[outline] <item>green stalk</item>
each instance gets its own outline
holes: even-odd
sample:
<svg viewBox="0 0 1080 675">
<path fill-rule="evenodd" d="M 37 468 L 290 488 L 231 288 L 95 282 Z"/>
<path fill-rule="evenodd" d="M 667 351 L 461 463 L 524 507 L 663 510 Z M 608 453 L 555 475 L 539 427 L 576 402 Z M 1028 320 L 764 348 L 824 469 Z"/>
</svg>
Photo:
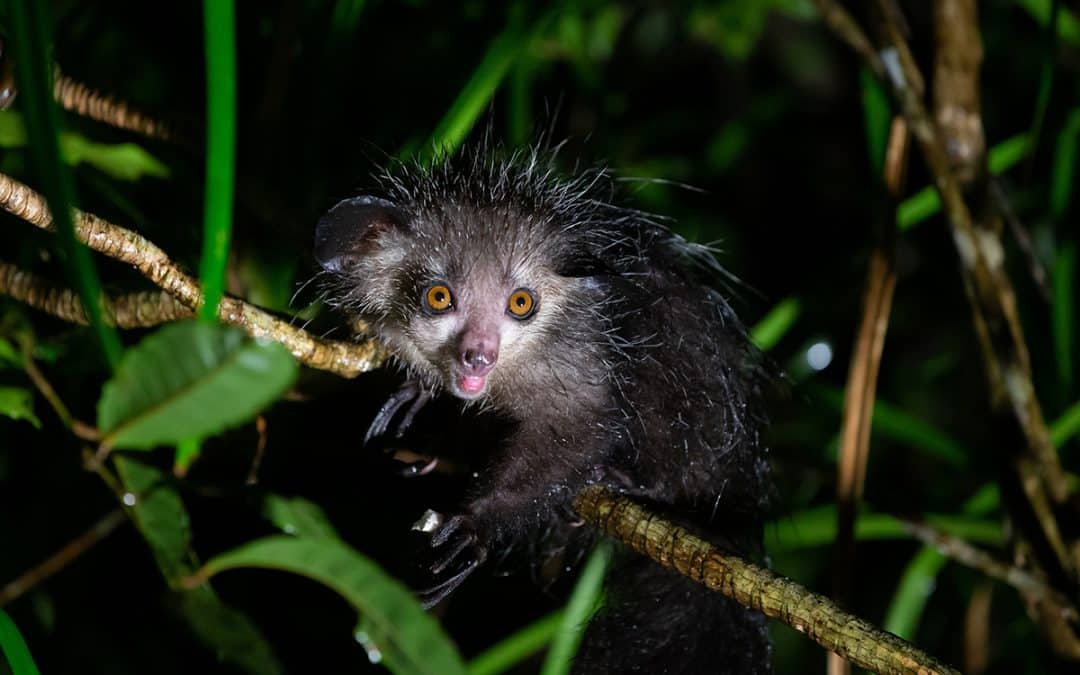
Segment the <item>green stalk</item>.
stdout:
<svg viewBox="0 0 1080 675">
<path fill-rule="evenodd" d="M 106 359 L 112 368 L 119 361 L 123 348 L 116 330 L 103 321 L 101 301 L 103 297 L 102 287 L 89 250 L 77 241 L 71 209 L 75 201 L 75 190 L 72 177 L 60 155 L 59 134 L 60 120 L 52 95 L 52 73 L 49 55 L 50 31 L 47 4 L 30 0 L 15 0 L 10 4 L 15 52 L 15 64 L 32 158 L 58 234 L 68 274 L 77 289 L 90 321 L 97 335 Z"/>
<path fill-rule="evenodd" d="M 603 582 L 612 554 L 613 547 L 610 541 L 602 541 L 592 552 L 584 566 L 568 602 L 560 625 L 549 650 L 541 671 L 541 675 L 566 675 L 569 671 L 571 662 L 579 647 L 585 626 L 600 603 Z"/>
<path fill-rule="evenodd" d="M 478 655 L 468 663 L 469 675 L 498 675 L 510 669 L 547 645 L 557 632 L 563 621 L 563 611 L 556 611 L 524 627 Z"/>
<path fill-rule="evenodd" d="M 204 296 L 200 317 L 204 321 L 216 321 L 218 305 L 223 298 L 231 234 L 235 173 L 237 111 L 236 90 L 235 13 L 233 0 L 204 0 L 204 21 L 207 79 L 207 115 L 208 119 L 203 247 L 200 274 Z"/>
</svg>

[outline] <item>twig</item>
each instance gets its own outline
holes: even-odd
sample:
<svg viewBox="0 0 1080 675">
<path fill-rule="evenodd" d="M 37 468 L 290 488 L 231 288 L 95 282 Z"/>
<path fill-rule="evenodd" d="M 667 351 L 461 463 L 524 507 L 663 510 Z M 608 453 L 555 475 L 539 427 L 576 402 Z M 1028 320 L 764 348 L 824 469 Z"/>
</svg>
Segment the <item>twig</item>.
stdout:
<svg viewBox="0 0 1080 675">
<path fill-rule="evenodd" d="M 883 234 L 872 253 L 865 286 L 860 325 L 846 383 L 844 412 L 837 472 L 837 516 L 836 561 L 833 578 L 834 598 L 844 605 L 850 593 L 851 579 L 855 564 L 854 526 L 856 509 L 864 494 L 866 474 L 870 451 L 870 435 L 878 376 L 897 278 L 894 257 L 895 206 L 901 191 L 906 165 L 908 131 L 901 117 L 892 122 L 883 172 L 892 206 Z M 828 675 L 841 675 L 850 672 L 850 664 L 831 653 L 828 660 Z"/>
<path fill-rule="evenodd" d="M 1009 226 L 1015 240 L 1028 265 L 1029 273 L 1041 297 L 1049 304 L 1052 296 L 1046 270 L 1035 251 L 1028 230 L 1018 217 L 1013 209 L 1008 195 L 1000 178 L 992 177 L 989 181 L 988 190 L 999 215 Z"/>
<path fill-rule="evenodd" d="M 258 415 L 256 419 L 257 442 L 256 449 L 245 484 L 250 485 L 255 485 L 258 481 L 258 473 L 265 454 L 268 439 L 267 430 L 267 423 L 265 415 Z"/>
<path fill-rule="evenodd" d="M 88 326 L 88 319 L 78 294 L 70 289 L 55 285 L 48 281 L 8 263 L 0 262 L 0 294 L 6 295 L 65 321 Z M 194 316 L 192 310 L 164 291 L 145 291 L 104 298 L 102 305 L 103 319 L 108 323 L 123 328 L 145 328 Z"/>
<path fill-rule="evenodd" d="M 32 353 L 32 346 L 29 341 L 25 341 L 22 348 L 22 366 L 31 381 L 53 409 L 65 427 L 80 439 L 91 442 L 97 442 L 100 438 L 100 434 L 96 428 L 73 417 L 70 412 L 48 380 L 37 366 Z"/>
<path fill-rule="evenodd" d="M 973 591 L 965 614 L 964 629 L 964 672 L 968 675 L 982 675 L 987 669 L 989 664 L 990 644 L 990 613 L 994 587 L 991 582 L 987 581 L 977 585 Z"/>
<path fill-rule="evenodd" d="M 886 65 L 887 79 L 919 145 L 923 157 L 934 179 L 961 263 L 965 290 L 973 310 L 973 319 L 990 382 L 995 391 L 994 402 L 1007 399 L 1027 442 L 1027 452 L 1018 454 L 1014 461 L 1017 476 L 1043 536 L 1054 554 L 1056 564 L 1072 577 L 1076 567 L 1062 536 L 1053 508 L 1054 504 L 1064 504 L 1067 498 L 1067 484 L 1034 392 L 1029 356 L 1018 316 L 1015 294 L 1004 270 L 1004 250 L 996 231 L 990 228 L 976 227 L 937 129 L 914 87 L 921 79 L 910 51 L 884 0 L 879 0 L 882 32 L 887 46 L 885 61 L 857 50 L 872 65 Z M 1058 609 L 1029 601 L 1051 643 L 1059 654 L 1080 658 L 1080 643 L 1071 627 L 1061 621 Z M 971 12 L 965 20 L 975 20 Z M 819 0 L 828 5 L 832 0 Z"/>
<path fill-rule="evenodd" d="M 876 54 L 874 47 L 853 17 L 839 4 L 830 0 L 815 0 L 815 4 L 822 16 L 824 23 L 844 42 L 860 55 L 880 78 L 884 76 L 884 69 Z"/>
<path fill-rule="evenodd" d="M 123 509 L 117 508 L 95 523 L 91 528 L 68 543 L 47 559 L 20 576 L 0 589 L 0 608 L 21 596 L 64 568 L 114 531 L 120 525 L 128 520 Z"/>
<path fill-rule="evenodd" d="M 223 322 L 240 327 L 254 337 L 276 341 L 283 345 L 303 364 L 345 377 L 352 377 L 379 367 L 387 357 L 385 349 L 374 341 L 351 343 L 319 339 L 260 309 L 234 298 L 225 297 L 219 306 L 218 316 Z M 132 265 L 155 284 L 192 310 L 197 310 L 202 304 L 202 293 L 197 282 L 157 246 L 137 233 L 108 222 L 91 214 L 73 209 L 77 238 L 91 248 L 112 258 Z M 52 230 L 52 220 L 43 197 L 27 186 L 4 174 L 0 174 L 0 207 L 27 222 L 45 230 Z"/>
<path fill-rule="evenodd" d="M 780 620 L 859 666 L 879 673 L 928 675 L 936 673 L 959 673 L 900 638 L 842 610 L 830 600 L 768 570 L 726 553 L 683 529 L 651 513 L 632 501 L 597 485 L 582 490 L 573 507 L 582 518 L 652 560 L 766 615 Z"/>
<path fill-rule="evenodd" d="M 1022 568 L 1002 562 L 989 553 L 978 548 L 961 538 L 942 532 L 927 524 L 913 521 L 903 521 L 904 529 L 914 537 L 952 560 L 981 572 L 988 577 L 1005 583 L 1024 593 L 1032 595 L 1042 600 L 1052 600 L 1063 607 L 1068 607 L 1068 601 L 1042 580 Z M 1080 614 L 1073 608 L 1069 607 L 1063 616 L 1066 620 L 1074 622 L 1080 619 Z"/>
</svg>

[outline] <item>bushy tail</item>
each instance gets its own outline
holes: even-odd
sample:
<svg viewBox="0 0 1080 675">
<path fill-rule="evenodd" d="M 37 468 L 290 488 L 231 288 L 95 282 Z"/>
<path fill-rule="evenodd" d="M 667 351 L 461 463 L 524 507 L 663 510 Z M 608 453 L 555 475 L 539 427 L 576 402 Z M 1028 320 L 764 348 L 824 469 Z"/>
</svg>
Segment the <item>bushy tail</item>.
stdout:
<svg viewBox="0 0 1080 675">
<path fill-rule="evenodd" d="M 622 551 L 617 553 L 607 577 L 607 596 L 604 606 L 588 625 L 573 671 L 576 675 L 623 674 L 690 675 L 704 674 L 763 675 L 771 672 L 771 649 L 764 616 L 632 552 Z"/>
</svg>

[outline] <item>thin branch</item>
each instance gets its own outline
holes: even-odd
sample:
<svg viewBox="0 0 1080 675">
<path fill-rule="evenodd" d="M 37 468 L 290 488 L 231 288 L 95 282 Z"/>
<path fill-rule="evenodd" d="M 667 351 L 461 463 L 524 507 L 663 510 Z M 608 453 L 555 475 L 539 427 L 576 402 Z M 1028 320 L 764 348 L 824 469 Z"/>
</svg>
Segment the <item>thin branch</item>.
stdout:
<svg viewBox="0 0 1080 675">
<path fill-rule="evenodd" d="M 353 343 L 320 339 L 260 309 L 235 298 L 225 297 L 219 306 L 218 316 L 223 322 L 240 327 L 253 337 L 276 341 L 284 346 L 302 363 L 310 367 L 331 372 L 344 377 L 352 377 L 379 367 L 387 357 L 387 351 L 373 340 Z M 129 264 L 189 309 L 196 310 L 201 306 L 203 299 L 199 283 L 168 257 L 164 251 L 137 233 L 108 222 L 94 215 L 73 209 L 77 238 L 90 248 L 112 258 Z M 27 222 L 45 230 L 52 230 L 52 219 L 42 196 L 27 186 L 4 174 L 0 174 L 0 207 Z"/>
<path fill-rule="evenodd" d="M 585 489 L 574 502 L 574 508 L 583 519 L 652 560 L 770 617 L 778 619 L 860 667 L 879 673 L 928 675 L 938 673 L 958 674 L 956 670 L 936 660 L 902 639 L 842 610 L 830 600 L 770 571 L 721 550 L 681 528 L 651 513 L 632 501 L 597 485 Z"/>
<path fill-rule="evenodd" d="M 89 442 L 96 442 L 100 440 L 100 434 L 96 428 L 74 417 L 45 376 L 37 366 L 32 353 L 32 344 L 28 340 L 23 344 L 22 353 L 22 366 L 31 381 L 53 409 L 65 427 L 71 431 L 76 437 Z"/>
<path fill-rule="evenodd" d="M 1063 618 L 1072 622 L 1080 621 L 1080 616 L 1074 608 L 1069 607 L 1069 602 L 1047 583 L 1026 570 L 1006 563 L 961 538 L 940 531 L 928 524 L 912 521 L 903 521 L 904 529 L 914 537 L 948 558 L 982 573 L 986 576 L 1004 583 L 1026 594 L 1030 594 L 1042 600 L 1050 600 L 1065 608 Z"/>
<path fill-rule="evenodd" d="M 255 485 L 258 481 L 258 475 L 264 456 L 268 440 L 266 416 L 260 415 L 256 419 L 255 423 L 257 434 L 257 439 L 256 450 L 250 466 L 247 478 L 244 484 L 251 485 Z"/>
<path fill-rule="evenodd" d="M 1010 199 L 1000 178 L 992 177 L 989 181 L 990 194 L 998 213 L 1008 225 L 1019 248 L 1027 263 L 1029 272 L 1037 290 L 1042 298 L 1048 305 L 1051 301 L 1052 295 L 1046 270 L 1035 250 L 1028 230 L 1013 209 Z"/>
<path fill-rule="evenodd" d="M 853 17 L 847 11 L 843 6 L 831 0 L 815 0 L 815 4 L 822 16 L 824 23 L 844 42 L 863 58 L 879 77 L 883 77 L 884 70 L 872 44 Z"/>
<path fill-rule="evenodd" d="M 132 132 L 148 138 L 167 141 L 174 141 L 194 146 L 190 138 L 191 134 L 182 130 L 175 124 L 169 123 L 109 94 L 105 94 L 63 74 L 56 67 L 54 81 L 54 97 L 61 108 L 78 115 L 83 116 L 116 128 Z"/>
<path fill-rule="evenodd" d="M 972 307 L 974 324 L 991 386 L 994 390 L 993 401 L 1007 400 L 1027 442 L 1027 452 L 1015 456 L 1015 470 L 1034 517 L 1060 568 L 1072 577 L 1076 569 L 1057 522 L 1053 506 L 1065 504 L 1068 494 L 1067 484 L 1034 392 L 1029 355 L 1019 319 L 1015 294 L 1004 269 L 1004 250 L 996 229 L 979 226 L 973 219 L 936 126 L 922 102 L 916 87 L 921 81 L 916 65 L 886 0 L 879 0 L 881 27 L 887 48 L 881 57 L 857 50 L 878 73 L 884 64 L 887 79 L 916 140 L 937 188 L 961 263 L 965 291 Z M 1071 626 L 1061 621 L 1059 610 L 1026 598 L 1040 619 L 1040 623 L 1058 654 L 1080 657 L 1080 645 Z M 974 21 L 974 12 L 964 14 L 965 20 Z M 968 68 L 968 77 L 977 76 L 977 71 Z M 1032 556 L 1026 557 L 1030 564 L 1037 564 Z M 833 0 L 819 0 L 828 6 Z"/>
<path fill-rule="evenodd" d="M 843 605 L 848 600 L 855 563 L 854 523 L 856 510 L 863 497 L 870 450 L 870 434 L 878 377 L 897 278 L 894 252 L 895 210 L 906 170 L 908 135 L 906 124 L 898 117 L 892 122 L 883 172 L 891 202 L 888 221 L 872 253 L 863 296 L 862 315 L 846 383 L 844 412 L 837 469 L 837 516 L 836 561 L 833 578 L 834 598 Z M 829 675 L 842 675 L 850 672 L 849 663 L 830 653 L 828 668 Z"/>
<path fill-rule="evenodd" d="M 73 290 L 59 286 L 9 263 L 0 262 L 0 294 L 6 295 L 65 321 L 87 326 L 89 322 L 80 298 Z M 164 291 L 145 291 L 104 298 L 102 304 L 103 318 L 107 323 L 123 328 L 145 328 L 194 316 L 192 310 Z"/>
<path fill-rule="evenodd" d="M 0 608 L 21 596 L 61 570 L 90 549 L 114 531 L 122 524 L 128 520 L 124 511 L 118 508 L 112 511 L 96 523 L 91 528 L 68 543 L 46 560 L 34 567 L 0 589 Z"/>
</svg>

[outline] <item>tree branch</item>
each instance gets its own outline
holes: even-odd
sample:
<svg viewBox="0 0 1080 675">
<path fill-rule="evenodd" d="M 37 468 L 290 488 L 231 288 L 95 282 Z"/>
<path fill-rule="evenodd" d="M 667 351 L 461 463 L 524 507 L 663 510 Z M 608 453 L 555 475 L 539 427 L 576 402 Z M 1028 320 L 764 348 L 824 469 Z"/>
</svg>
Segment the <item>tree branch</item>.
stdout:
<svg viewBox="0 0 1080 675">
<path fill-rule="evenodd" d="M 231 297 L 225 297 L 219 306 L 218 316 L 223 322 L 240 327 L 253 337 L 272 340 L 281 343 L 302 363 L 310 367 L 331 372 L 344 377 L 352 377 L 379 367 L 387 357 L 387 351 L 373 340 L 355 343 L 320 339 L 258 308 Z M 73 209 L 77 238 L 92 249 L 114 259 L 130 264 L 151 281 L 192 311 L 201 307 L 203 297 L 197 281 L 189 275 L 160 248 L 137 233 L 108 222 L 91 214 Z M 53 227 L 51 215 L 42 196 L 27 186 L 4 174 L 0 174 L 0 207 L 32 225 L 51 231 Z"/>
<path fill-rule="evenodd" d="M 938 661 L 900 638 L 842 610 L 829 599 L 811 592 L 794 582 L 721 550 L 681 528 L 651 513 L 632 501 L 596 485 L 582 491 L 573 506 L 583 519 L 652 560 L 766 615 L 780 620 L 860 667 L 886 674 L 959 674 L 956 670 Z"/>
<path fill-rule="evenodd" d="M 87 326 L 89 322 L 78 293 L 70 289 L 62 287 L 9 263 L 0 262 L 0 294 L 6 295 L 65 321 Z M 108 323 L 123 328 L 145 328 L 194 316 L 192 310 L 164 291 L 144 291 L 103 298 L 103 319 Z"/>
<path fill-rule="evenodd" d="M 953 163 L 986 162 L 978 150 L 986 145 L 970 139 L 972 128 L 981 133 L 981 123 L 974 127 L 969 116 L 978 112 L 977 81 L 979 54 L 974 53 L 978 31 L 975 25 L 943 27 L 939 33 L 962 31 L 958 40 L 945 37 L 948 50 L 965 49 L 966 54 L 952 54 L 938 62 L 939 69 L 962 69 L 963 73 L 949 73 L 948 77 L 964 77 L 975 80 L 964 85 L 954 105 L 947 92 L 939 95 L 939 109 L 948 105 L 947 123 L 964 133 L 963 150 L 950 157 L 945 142 L 917 92 L 922 78 L 887 0 L 879 0 L 880 27 L 887 47 L 880 56 L 861 49 L 856 50 L 878 73 L 883 71 L 916 140 L 937 188 L 959 257 L 965 291 L 972 307 L 973 321 L 996 404 L 1007 400 L 1026 441 L 1026 452 L 1018 453 L 1013 464 L 1021 487 L 1057 565 L 1074 579 L 1076 566 L 1060 530 L 1053 507 L 1064 505 L 1068 495 L 1067 483 L 1034 392 L 1029 355 L 1019 318 L 1015 294 L 1004 268 L 1004 251 L 998 232 L 1001 227 L 982 226 L 982 216 L 993 209 L 979 209 L 980 221 L 974 220 L 954 171 Z M 1080 658 L 1080 645 L 1071 628 L 1060 620 L 1062 608 L 1036 604 L 1040 622 L 1058 653 Z M 974 23 L 975 11 L 938 10 L 937 18 L 952 17 Z M 845 11 L 831 0 L 819 0 L 819 5 L 841 13 Z M 849 43 L 849 36 L 840 34 L 841 39 Z M 1032 556 L 1027 556 L 1030 564 L 1037 564 Z"/>
<path fill-rule="evenodd" d="M 129 131 L 151 139 L 178 142 L 185 145 L 193 145 L 190 133 L 145 112 L 127 102 L 96 90 L 63 74 L 57 66 L 54 78 L 54 97 L 61 108 L 70 112 L 100 122 L 118 129 Z"/>
<path fill-rule="evenodd" d="M 68 543 L 46 560 L 26 572 L 0 589 L 0 607 L 18 598 L 65 567 L 106 537 L 127 520 L 126 513 L 118 507 L 96 523 L 91 528 Z"/>
</svg>

